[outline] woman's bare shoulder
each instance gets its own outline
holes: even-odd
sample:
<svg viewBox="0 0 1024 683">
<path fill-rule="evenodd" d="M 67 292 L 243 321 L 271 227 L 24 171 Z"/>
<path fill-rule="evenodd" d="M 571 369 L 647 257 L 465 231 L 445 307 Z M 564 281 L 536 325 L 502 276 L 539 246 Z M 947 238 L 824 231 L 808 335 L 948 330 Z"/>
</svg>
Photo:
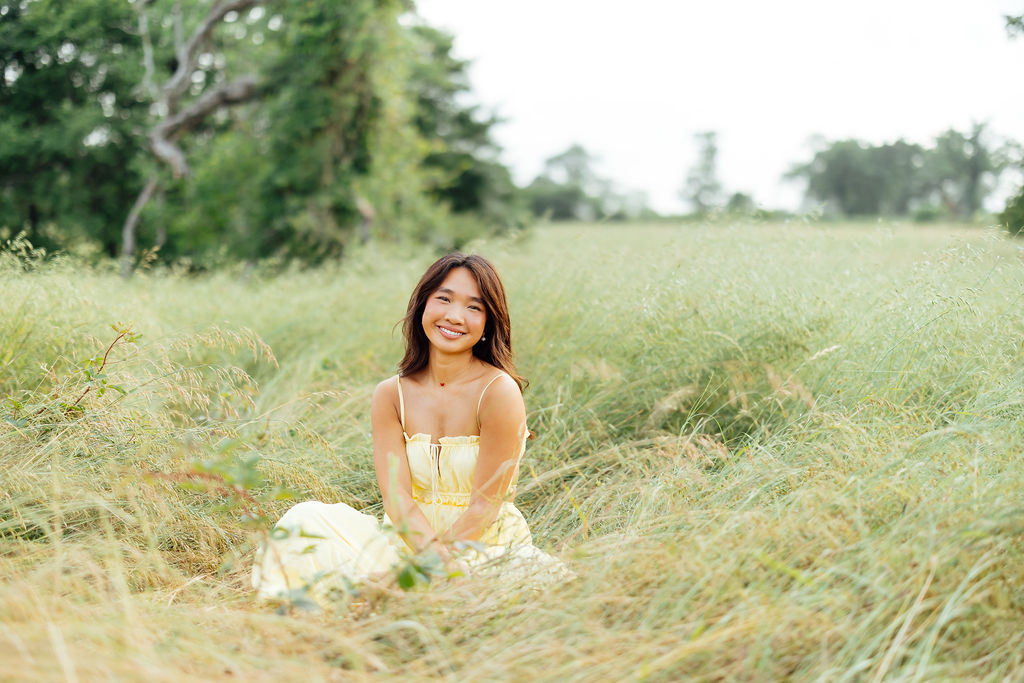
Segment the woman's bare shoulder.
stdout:
<svg viewBox="0 0 1024 683">
<path fill-rule="evenodd" d="M 382 381 L 377 384 L 372 395 L 372 406 L 382 402 L 392 402 L 397 400 L 398 392 L 398 375 L 396 374 Z"/>
<path fill-rule="evenodd" d="M 501 370 L 496 369 L 496 373 L 490 376 L 484 383 L 484 388 L 480 395 L 481 409 L 490 408 L 497 408 L 502 411 L 518 407 L 523 409 L 524 405 L 523 397 L 518 384 L 512 376 Z"/>
</svg>

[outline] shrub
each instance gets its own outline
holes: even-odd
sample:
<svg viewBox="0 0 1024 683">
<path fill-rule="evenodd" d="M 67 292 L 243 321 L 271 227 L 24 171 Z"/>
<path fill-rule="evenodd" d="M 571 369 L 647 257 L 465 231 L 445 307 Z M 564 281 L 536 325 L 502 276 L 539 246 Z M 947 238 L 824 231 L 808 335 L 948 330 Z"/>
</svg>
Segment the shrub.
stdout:
<svg viewBox="0 0 1024 683">
<path fill-rule="evenodd" d="M 1024 187 L 1022 187 L 1015 197 L 1011 198 L 1003 212 L 998 215 L 1000 223 L 1005 226 L 1012 235 L 1022 235 L 1024 232 Z"/>
</svg>

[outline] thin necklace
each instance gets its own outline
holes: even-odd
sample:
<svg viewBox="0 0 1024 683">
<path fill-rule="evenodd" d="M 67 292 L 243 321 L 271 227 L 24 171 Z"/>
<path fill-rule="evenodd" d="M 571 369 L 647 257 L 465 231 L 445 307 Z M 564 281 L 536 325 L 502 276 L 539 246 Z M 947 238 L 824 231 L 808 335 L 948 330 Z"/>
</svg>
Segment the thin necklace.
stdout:
<svg viewBox="0 0 1024 683">
<path fill-rule="evenodd" d="M 439 382 L 440 387 L 443 388 L 447 385 L 445 384 L 450 384 L 450 382 Z M 469 372 L 469 369 L 466 370 L 462 372 L 464 373 L 460 373 L 460 376 Z"/>
</svg>

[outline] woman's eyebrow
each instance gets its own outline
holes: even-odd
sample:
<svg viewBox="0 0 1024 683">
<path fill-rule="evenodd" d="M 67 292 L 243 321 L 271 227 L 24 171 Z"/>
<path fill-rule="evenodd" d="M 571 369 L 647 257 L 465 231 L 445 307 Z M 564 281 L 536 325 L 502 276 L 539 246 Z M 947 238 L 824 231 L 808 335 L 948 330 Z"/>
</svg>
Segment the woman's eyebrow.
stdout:
<svg viewBox="0 0 1024 683">
<path fill-rule="evenodd" d="M 454 295 L 457 293 L 446 287 L 442 287 L 437 290 L 437 293 L 441 293 L 449 295 Z M 469 297 L 470 301 L 476 302 L 481 304 L 485 304 L 482 298 L 473 296 L 474 297 Z"/>
</svg>

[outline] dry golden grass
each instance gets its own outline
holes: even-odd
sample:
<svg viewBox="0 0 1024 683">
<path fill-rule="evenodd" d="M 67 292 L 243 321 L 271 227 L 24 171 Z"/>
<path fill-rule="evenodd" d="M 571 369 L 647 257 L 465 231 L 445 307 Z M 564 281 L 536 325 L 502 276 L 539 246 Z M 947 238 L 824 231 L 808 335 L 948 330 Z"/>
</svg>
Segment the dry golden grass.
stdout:
<svg viewBox="0 0 1024 683">
<path fill-rule="evenodd" d="M 425 591 L 367 590 L 326 614 L 256 605 L 247 582 L 252 549 L 269 522 L 299 498 L 341 501 L 374 511 L 379 505 L 370 459 L 368 398 L 375 382 L 391 373 L 401 348 L 391 329 L 429 256 L 366 251 L 340 266 L 273 276 L 228 272 L 193 278 L 155 269 L 125 284 L 111 273 L 65 261 L 41 263 L 28 252 L 0 255 L 0 638 L 0 680 L 652 680 L 1024 680 L 1024 432 L 1022 428 L 1024 248 L 996 232 L 890 226 L 722 225 L 680 228 L 636 225 L 541 228 L 514 241 L 478 245 L 503 270 L 510 293 L 521 370 L 533 381 L 526 397 L 536 439 L 528 449 L 517 497 L 541 546 L 570 562 L 579 580 L 537 592 L 482 576 L 437 583 Z M 128 328 L 142 338 L 113 340 Z"/>
</svg>

